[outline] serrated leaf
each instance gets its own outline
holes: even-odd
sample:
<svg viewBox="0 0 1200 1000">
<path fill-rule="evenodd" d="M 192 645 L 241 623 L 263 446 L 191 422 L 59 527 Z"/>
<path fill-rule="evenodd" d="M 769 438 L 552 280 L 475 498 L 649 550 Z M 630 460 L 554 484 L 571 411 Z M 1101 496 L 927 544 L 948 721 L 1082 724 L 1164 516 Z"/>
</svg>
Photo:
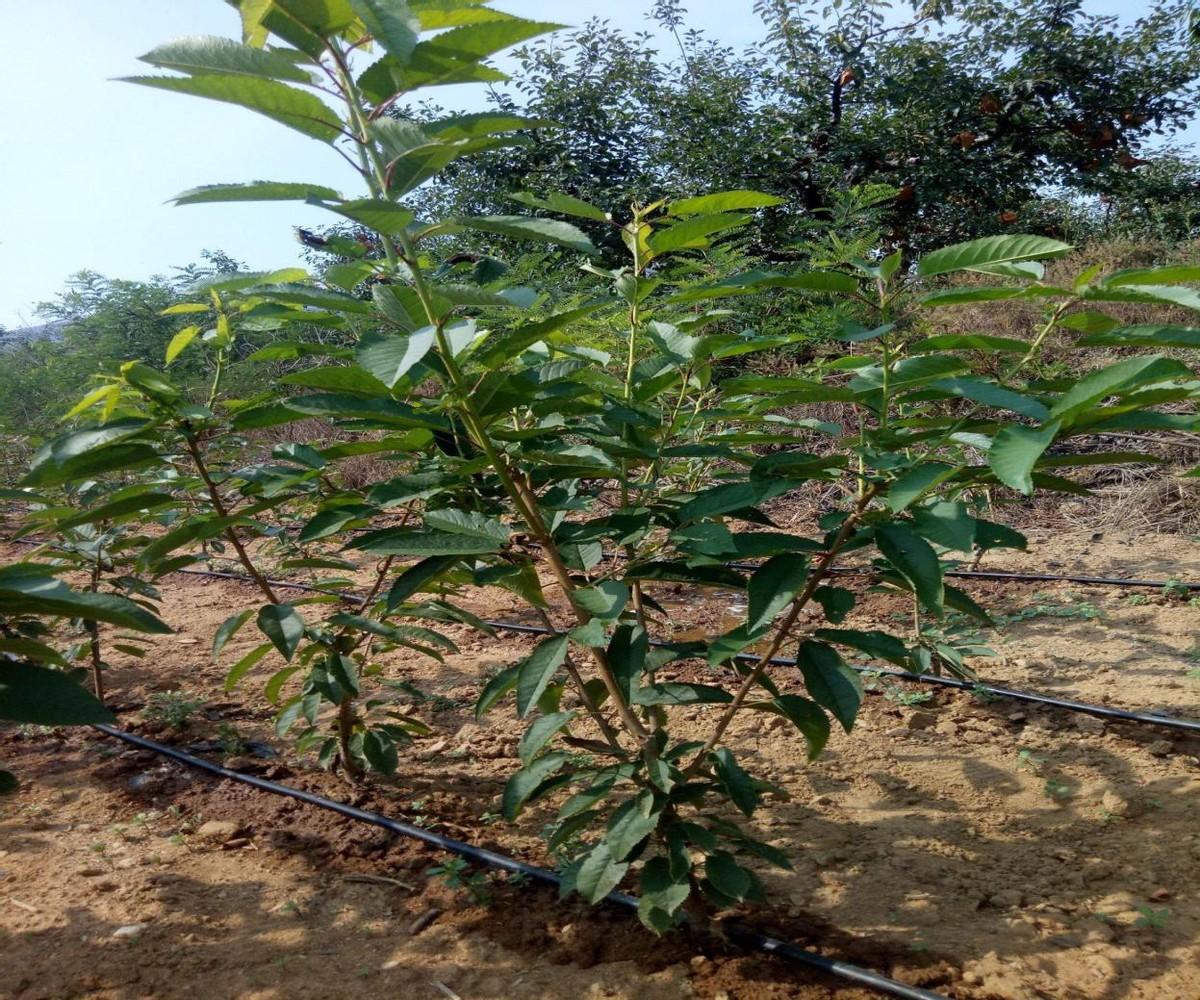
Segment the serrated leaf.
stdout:
<svg viewBox="0 0 1200 1000">
<path fill-rule="evenodd" d="M 179 330 L 170 340 L 165 352 L 165 364 L 170 365 L 187 346 L 200 334 L 201 330 L 200 326 L 192 325 Z"/>
<path fill-rule="evenodd" d="M 840 655 L 832 647 L 813 640 L 807 640 L 801 644 L 797 657 L 798 664 L 804 677 L 806 687 L 813 700 L 832 714 L 847 732 L 851 731 L 863 698 L 863 685 L 859 674 L 844 663 Z"/>
<path fill-rule="evenodd" d="M 746 190 L 732 190 L 674 201 L 668 204 L 667 214 L 674 216 L 682 216 L 729 212 L 776 206 L 784 203 L 785 199 L 761 192 Z"/>
<path fill-rule="evenodd" d="M 187 78 L 148 76 L 123 77 L 122 81 L 239 105 L 258 112 L 313 138 L 331 143 L 343 133 L 339 119 L 335 112 L 312 94 L 273 80 L 244 76 L 212 73 Z"/>
<path fill-rule="evenodd" d="M 759 804 L 760 797 L 750 776 L 741 768 L 731 750 L 727 748 L 719 748 L 709 753 L 709 759 L 713 766 L 718 782 L 737 808 L 748 817 L 753 815 Z"/>
<path fill-rule="evenodd" d="M 320 185 L 297 182 L 255 181 L 251 182 L 205 185 L 190 189 L 175 196 L 170 200 L 177 206 L 192 204 L 252 201 L 306 201 L 313 198 L 323 200 L 340 200 L 340 194 L 333 189 Z M 207 311 L 208 305 L 201 305 L 198 311 Z"/>
<path fill-rule="evenodd" d="M 588 254 L 598 253 L 589 238 L 578 228 L 568 223 L 553 219 L 495 215 L 460 217 L 450 220 L 455 224 L 468 229 L 500 235 L 516 239 L 550 243 Z"/>
<path fill-rule="evenodd" d="M 407 3 L 397 3 L 392 0 L 348 0 L 372 37 L 384 48 L 387 53 L 403 65 L 408 62 L 417 43 L 421 25 L 420 20 L 409 8 Z"/>
<path fill-rule="evenodd" d="M 518 748 L 518 754 L 523 763 L 528 765 L 547 742 L 574 719 L 577 713 L 573 711 L 562 711 L 543 716 L 535 720 L 523 735 Z"/>
<path fill-rule="evenodd" d="M 562 665 L 566 657 L 569 641 L 565 634 L 546 639 L 520 664 L 517 675 L 517 706 L 520 717 L 524 718 L 533 709 L 555 673 Z"/>
<path fill-rule="evenodd" d="M 875 532 L 876 544 L 889 563 L 910 583 L 921 602 L 929 611 L 938 616 L 942 615 L 944 591 L 942 568 L 936 553 L 929 544 L 902 521 L 877 526 Z"/>
<path fill-rule="evenodd" d="M 534 207 L 595 221 L 604 222 L 608 219 L 606 213 L 598 207 L 566 194 L 554 193 L 541 197 L 528 192 L 521 192 L 507 196 L 512 200 Z"/>
<path fill-rule="evenodd" d="M 791 603 L 802 590 L 808 578 L 808 560 L 803 556 L 789 553 L 772 557 L 752 574 L 747 586 L 748 607 L 746 628 L 751 633 L 755 633 L 767 627 L 781 611 Z"/>
<path fill-rule="evenodd" d="M 162 68 L 171 69 L 190 74 L 217 73 L 307 83 L 313 80 L 312 74 L 282 55 L 263 49 L 240 44 L 230 39 L 218 36 L 197 35 L 182 38 L 160 45 L 139 58 L 143 62 Z"/>
<path fill-rule="evenodd" d="M 45 667 L 0 661 L 0 720 L 49 726 L 97 724 L 114 722 L 115 718 L 93 695 L 65 673 Z"/>
<path fill-rule="evenodd" d="M 1071 245 L 1045 237 L 1021 235 L 985 237 L 944 248 L 925 255 L 918 261 L 917 274 L 926 277 L 984 266 L 1023 261 L 1061 257 L 1067 254 L 1072 249 Z"/>
<path fill-rule="evenodd" d="M 226 619 L 215 632 L 212 644 L 212 657 L 215 661 L 226 644 L 242 627 L 254 612 L 253 609 L 246 609 L 241 612 L 235 614 Z"/>
<path fill-rule="evenodd" d="M 224 683 L 224 690 L 229 693 L 248 672 L 274 648 L 272 642 L 267 642 L 259 645 L 240 658 L 227 672 Z"/>
<path fill-rule="evenodd" d="M 502 813 L 507 820 L 512 821 L 516 819 L 525 803 L 543 782 L 561 769 L 568 759 L 568 755 L 563 752 L 553 752 L 540 757 L 511 776 L 506 784 L 502 797 Z"/>
<path fill-rule="evenodd" d="M 428 354 L 434 343 L 436 335 L 433 327 L 427 326 L 406 335 L 400 334 L 385 336 L 372 335 L 364 337 L 356 350 L 357 363 L 390 389 Z"/>
<path fill-rule="evenodd" d="M 589 903 L 597 903 L 615 889 L 629 868 L 629 863 L 619 863 L 613 859 L 608 844 L 602 840 L 585 858 L 575 874 L 574 887 Z"/>
<path fill-rule="evenodd" d="M 290 661 L 303 637 L 305 626 L 304 621 L 291 605 L 281 604 L 263 605 L 256 619 L 257 626 L 286 660 Z"/>
<path fill-rule="evenodd" d="M 574 600 L 577 606 L 596 618 L 606 621 L 614 620 L 623 612 L 630 598 L 630 588 L 623 582 L 616 580 L 607 580 L 592 586 L 577 590 L 574 595 Z"/>
<path fill-rule="evenodd" d="M 1019 425 L 1012 425 L 1002 428 L 995 437 L 988 452 L 988 465 L 1001 483 L 1029 496 L 1033 490 L 1033 468 L 1046 449 L 1055 439 L 1059 430 L 1059 423 L 1053 422 L 1040 427 L 1030 427 Z"/>
</svg>

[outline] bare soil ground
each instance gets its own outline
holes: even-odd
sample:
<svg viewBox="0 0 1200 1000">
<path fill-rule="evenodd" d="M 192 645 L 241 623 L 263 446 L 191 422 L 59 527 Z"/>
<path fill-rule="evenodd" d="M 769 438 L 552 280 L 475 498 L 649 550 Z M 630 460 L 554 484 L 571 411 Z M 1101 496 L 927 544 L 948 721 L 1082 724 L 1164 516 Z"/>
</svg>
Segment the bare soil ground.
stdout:
<svg viewBox="0 0 1200 1000">
<path fill-rule="evenodd" d="M 558 902 L 546 891 L 493 880 L 486 905 L 426 874 L 442 858 L 424 847 L 289 801 L 217 782 L 91 733 L 0 732 L 0 756 L 25 784 L 0 805 L 0 998 L 254 998 L 365 996 L 476 1000 L 563 998 L 861 998 L 869 995 L 776 962 L 705 947 L 679 934 L 657 941 L 625 915 Z M 775 908 L 749 917 L 773 933 L 963 1000 L 1193 1000 L 1200 995 L 1200 826 L 1200 739 L 944 691 L 921 702 L 922 688 L 877 681 L 853 735 L 835 734 L 825 755 L 811 764 L 797 735 L 746 716 L 731 737 L 751 768 L 787 789 L 754 818 L 760 833 L 795 859 L 795 872 L 767 874 Z M 274 744 L 280 757 L 233 756 L 229 765 L 327 793 L 540 863 L 547 862 L 539 832 L 553 810 L 533 808 L 515 826 L 496 821 L 497 796 L 516 763 L 517 722 L 500 709 L 476 724 L 470 709 L 488 670 L 529 650 L 531 638 L 451 632 L 463 649 L 444 664 L 391 657 L 388 668 L 435 696 L 410 707 L 436 730 L 404 759 L 397 782 L 356 791 L 298 759 L 273 735 L 259 688 L 271 669 L 265 665 L 228 696 L 221 687 L 227 664 L 258 641 L 246 630 L 214 665 L 207 650 L 212 630 L 233 611 L 259 602 L 245 585 L 176 576 L 164 588 L 163 614 L 178 634 L 148 640 L 150 655 L 141 661 L 117 655 L 108 681 L 124 725 L 186 746 L 230 732 Z M 1200 718 L 1200 684 L 1191 655 L 1200 608 L 1158 593 L 1075 586 L 970 584 L 963 587 L 1003 618 L 979 637 L 999 655 L 975 664 L 984 679 L 1085 701 Z M 1063 531 L 1031 534 L 1031 553 L 990 558 L 985 567 L 1200 580 L 1200 545 L 1180 537 Z M 716 631 L 739 614 L 736 594 L 684 594 L 662 587 L 675 635 Z M 208 702 L 182 732 L 154 731 L 136 711 L 153 691 L 182 689 Z M 877 595 L 856 611 L 848 626 L 897 625 L 908 613 L 893 597 Z M 495 591 L 472 608 L 491 617 L 516 618 L 509 596 Z M 696 708 L 684 727 L 706 732 L 706 710 Z"/>
</svg>

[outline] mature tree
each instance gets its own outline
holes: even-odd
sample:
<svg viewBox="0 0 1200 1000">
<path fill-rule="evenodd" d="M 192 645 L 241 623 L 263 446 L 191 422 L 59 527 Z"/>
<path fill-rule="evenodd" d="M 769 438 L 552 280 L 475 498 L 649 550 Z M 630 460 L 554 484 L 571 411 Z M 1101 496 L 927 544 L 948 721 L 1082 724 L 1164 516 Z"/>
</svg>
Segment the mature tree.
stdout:
<svg viewBox="0 0 1200 1000">
<path fill-rule="evenodd" d="M 661 52 L 652 33 L 620 30 L 601 20 L 522 50 L 513 88 L 493 95 L 497 106 L 557 123 L 532 135 L 533 141 L 460 162 L 437 178 L 423 195 L 431 210 L 502 210 L 509 192 L 561 190 L 611 208 L 719 188 L 753 187 L 785 196 L 793 210 L 765 214 L 765 246 L 787 241 L 800 221 L 830 210 L 847 188 L 886 184 L 894 189 L 883 232 L 894 245 L 920 247 L 1035 224 L 1053 230 L 1064 222 L 1049 212 L 1053 190 L 1145 205 L 1165 192 L 1153 172 L 1155 142 L 1178 131 L 1192 118 L 1200 66 L 1189 30 L 1190 2 L 1153 0 L 1133 23 L 1089 12 L 1083 0 L 965 0 L 959 3 L 919 2 L 907 20 L 897 20 L 883 0 L 848 0 L 832 9 L 815 0 L 756 0 L 766 33 L 763 45 L 741 54 L 688 27 L 678 0 L 658 0 L 653 15 L 678 40 L 678 52 Z"/>
</svg>

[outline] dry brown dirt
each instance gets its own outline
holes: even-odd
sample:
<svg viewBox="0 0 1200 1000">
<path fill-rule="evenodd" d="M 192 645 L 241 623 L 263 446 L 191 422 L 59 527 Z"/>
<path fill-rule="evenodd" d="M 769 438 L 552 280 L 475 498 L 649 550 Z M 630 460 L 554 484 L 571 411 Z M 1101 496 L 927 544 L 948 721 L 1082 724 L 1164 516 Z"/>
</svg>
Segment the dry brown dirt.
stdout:
<svg viewBox="0 0 1200 1000">
<path fill-rule="evenodd" d="M 0 800 L 0 998 L 254 998 L 366 996 L 474 1000 L 565 998 L 862 998 L 869 995 L 775 961 L 738 955 L 675 935 L 658 942 L 625 915 L 556 901 L 548 891 L 493 881 L 488 906 L 426 874 L 442 858 L 424 847 L 292 802 L 210 779 L 89 732 L 0 732 L 0 756 L 25 782 L 17 794 Z M 776 906 L 749 919 L 800 943 L 963 1000 L 1194 1000 L 1199 996 L 1200 738 L 946 692 L 912 705 L 922 689 L 879 681 L 852 735 L 835 734 L 824 756 L 810 764 L 798 736 L 746 716 L 730 736 L 751 769 L 787 789 L 754 817 L 759 834 L 794 857 L 795 872 L 767 874 Z M 257 598 L 245 585 L 176 576 L 164 588 L 163 615 L 179 631 L 147 641 L 151 654 L 141 661 L 115 654 L 109 684 L 123 725 L 185 746 L 215 738 L 223 726 L 278 747 L 279 758 L 234 757 L 230 765 L 323 792 L 539 863 L 547 861 L 538 832 L 553 810 L 535 807 L 513 826 L 494 820 L 504 777 L 514 769 L 518 724 L 502 709 L 476 723 L 470 709 L 487 670 L 522 655 L 533 640 L 449 630 L 463 649 L 444 664 L 390 657 L 388 669 L 437 697 L 411 706 L 436 732 L 405 758 L 397 781 L 356 791 L 298 759 L 274 735 L 258 688 L 272 669 L 265 665 L 228 696 L 221 687 L 225 669 L 257 641 L 248 628 L 213 665 L 207 647 L 216 624 Z M 975 662 L 984 679 L 1085 701 L 1200 718 L 1200 680 L 1190 675 L 1199 608 L 1157 593 L 1071 585 L 963 584 L 1006 623 L 980 636 L 999 656 Z M 1200 580 L 1200 544 L 1178 537 L 1034 531 L 1030 553 L 991 559 L 983 567 Z M 715 631 L 738 614 L 736 594 L 697 595 L 659 589 L 676 635 Z M 154 732 L 137 714 L 151 692 L 180 688 L 207 702 L 183 732 Z M 864 603 L 848 625 L 899 625 L 907 610 L 882 594 Z M 490 593 L 473 609 L 499 619 L 517 614 L 506 594 Z M 682 727 L 702 734 L 711 720 L 695 708 Z M 225 824 L 209 837 L 199 832 L 211 820 Z"/>
</svg>

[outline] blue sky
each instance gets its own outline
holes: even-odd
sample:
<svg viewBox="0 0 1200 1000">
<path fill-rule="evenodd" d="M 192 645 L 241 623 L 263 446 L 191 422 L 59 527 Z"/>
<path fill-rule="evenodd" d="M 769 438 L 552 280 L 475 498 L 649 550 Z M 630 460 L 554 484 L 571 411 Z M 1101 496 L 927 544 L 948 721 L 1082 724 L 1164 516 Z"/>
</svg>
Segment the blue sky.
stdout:
<svg viewBox="0 0 1200 1000">
<path fill-rule="evenodd" d="M 197 260 L 202 249 L 221 249 L 259 269 L 287 266 L 299 259 L 291 228 L 324 220 L 320 211 L 293 204 L 239 206 L 203 205 L 176 208 L 163 203 L 174 194 L 200 184 L 263 179 L 307 181 L 355 191 L 355 177 L 336 154 L 309 139 L 239 108 L 115 82 L 111 78 L 153 71 L 135 58 L 165 40 L 188 34 L 238 34 L 237 14 L 221 0 L 40 0 L 39 23 L 53 26 L 53 43 L 10 46 L 0 64 L 0 134 L 8 136 L 0 192 L 0 325 L 17 326 L 36 321 L 34 303 L 52 297 L 71 273 L 88 268 L 112 277 L 143 278 Z M 498 0 L 498 7 L 529 18 L 578 24 L 597 14 L 631 30 L 645 28 L 649 0 Z M 760 27 L 749 0 L 691 0 L 688 21 L 739 49 L 757 39 Z M 457 87 L 453 103 L 483 102 L 479 88 Z M 1092 0 L 1090 10 L 1118 11 L 1119 0 Z"/>
</svg>

